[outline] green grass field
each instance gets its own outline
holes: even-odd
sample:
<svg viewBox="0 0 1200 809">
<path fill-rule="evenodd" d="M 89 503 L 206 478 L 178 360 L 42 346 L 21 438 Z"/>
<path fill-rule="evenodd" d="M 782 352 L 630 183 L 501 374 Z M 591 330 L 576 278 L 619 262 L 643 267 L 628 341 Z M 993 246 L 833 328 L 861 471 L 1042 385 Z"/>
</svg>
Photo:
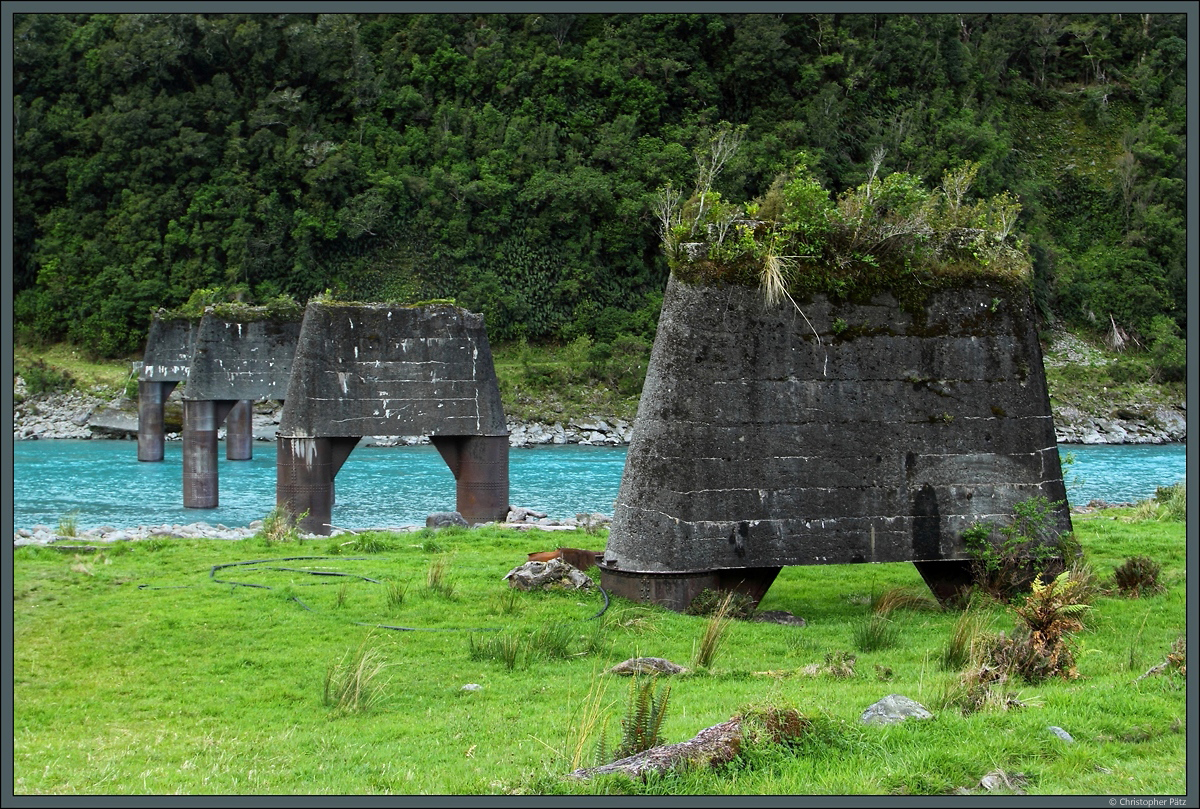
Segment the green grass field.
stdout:
<svg viewBox="0 0 1200 809">
<path fill-rule="evenodd" d="M 907 606 L 888 615 L 897 629 L 892 645 L 866 652 L 859 649 L 874 598 L 896 588 L 922 592 L 921 578 L 910 564 L 785 568 L 759 608 L 788 610 L 808 621 L 806 628 L 733 621 L 711 666 L 697 670 L 693 662 L 709 619 L 614 599 L 606 610 L 600 593 L 518 593 L 501 579 L 529 553 L 565 545 L 601 548 L 605 535 L 455 529 L 287 542 L 154 539 L 72 550 L 29 546 L 14 550 L 13 788 L 17 795 L 142 794 L 948 794 L 980 791 L 980 779 L 993 770 L 1020 776 L 1029 794 L 1179 795 L 1186 792 L 1186 679 L 1177 668 L 1137 679 L 1164 660 L 1186 628 L 1185 524 L 1134 519 L 1128 509 L 1074 519 L 1091 568 L 1107 583 L 1125 558 L 1144 554 L 1161 565 L 1166 592 L 1135 599 L 1111 593 L 1099 597 L 1073 642 L 1080 678 L 1013 684 L 1024 707 L 963 714 L 945 701 L 960 673 L 939 663 L 960 612 Z M 574 767 L 595 764 L 601 736 L 610 751 L 621 739 L 630 681 L 600 672 L 632 656 L 660 656 L 694 670 L 672 680 L 662 738 L 677 743 L 752 706 L 790 706 L 811 719 L 810 731 L 792 744 L 752 743 L 729 765 L 635 781 L 618 775 L 581 782 L 563 777 Z M 936 713 L 932 721 L 865 727 L 857 719 L 870 704 L 893 692 L 912 697 Z M 992 602 L 983 607 L 993 631 L 1013 629 L 1012 607 Z M 852 677 L 834 677 L 824 663 L 844 653 L 855 657 Z M 1048 727 L 1066 728 L 1075 743 L 1059 740 Z"/>
</svg>

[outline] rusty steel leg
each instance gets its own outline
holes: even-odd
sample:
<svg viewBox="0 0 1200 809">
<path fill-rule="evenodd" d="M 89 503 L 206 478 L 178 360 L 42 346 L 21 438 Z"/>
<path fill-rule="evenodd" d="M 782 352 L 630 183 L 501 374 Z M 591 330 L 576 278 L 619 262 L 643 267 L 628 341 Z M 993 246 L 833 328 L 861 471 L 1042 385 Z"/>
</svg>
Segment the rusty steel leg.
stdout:
<svg viewBox="0 0 1200 809">
<path fill-rule="evenodd" d="M 184 508 L 216 508 L 219 504 L 217 454 L 217 437 L 218 427 L 233 407 L 234 401 L 185 400 L 183 424 L 183 502 Z"/>
<path fill-rule="evenodd" d="M 184 400 L 183 447 L 183 504 L 185 508 L 214 508 L 218 506 L 217 431 L 215 401 Z"/>
<path fill-rule="evenodd" d="M 659 605 L 677 612 L 684 612 L 704 589 L 738 592 L 751 598 L 757 606 L 782 568 L 776 567 L 671 573 L 626 571 L 600 566 L 601 586 L 611 593 L 630 600 Z"/>
<path fill-rule="evenodd" d="M 456 478 L 456 509 L 469 524 L 504 520 L 508 512 L 509 484 L 508 466 L 509 454 L 508 435 L 500 436 L 432 436 L 432 441 Z"/>
<path fill-rule="evenodd" d="M 334 477 L 360 438 L 292 437 L 278 436 L 277 441 L 277 475 L 276 506 L 293 515 L 306 514 L 297 525 L 302 532 L 320 535 L 329 535 L 332 529 L 331 520 L 332 516 Z"/>
<path fill-rule="evenodd" d="M 236 405 L 232 408 L 226 420 L 226 460 L 250 460 L 253 456 L 252 444 L 253 440 L 252 419 L 252 401 L 244 399 L 238 401 Z"/>
<path fill-rule="evenodd" d="M 913 563 L 929 588 L 941 604 L 948 606 L 955 606 L 963 602 L 968 595 L 974 583 L 974 576 L 971 562 L 967 560 L 931 560 L 929 561 L 917 561 Z"/>
<path fill-rule="evenodd" d="M 164 425 L 164 403 L 178 382 L 138 381 L 138 441 L 137 456 L 139 461 L 162 461 L 164 457 L 165 430 Z"/>
</svg>

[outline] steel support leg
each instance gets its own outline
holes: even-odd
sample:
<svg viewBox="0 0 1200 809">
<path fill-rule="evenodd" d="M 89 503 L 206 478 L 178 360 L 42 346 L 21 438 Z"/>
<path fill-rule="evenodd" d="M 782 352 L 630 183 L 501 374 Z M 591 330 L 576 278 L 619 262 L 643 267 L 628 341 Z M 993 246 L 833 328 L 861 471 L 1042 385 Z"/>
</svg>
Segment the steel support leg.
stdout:
<svg viewBox="0 0 1200 809">
<path fill-rule="evenodd" d="M 456 509 L 469 524 L 505 520 L 509 506 L 509 442 L 506 436 L 432 436 L 432 441 L 456 478 Z"/>
<path fill-rule="evenodd" d="M 601 566 L 601 586 L 611 593 L 634 601 L 657 604 L 677 612 L 685 612 L 702 590 L 734 591 L 751 598 L 757 606 L 780 571 L 779 567 L 744 568 L 699 572 L 673 573 L 648 573 L 618 570 Z"/>
<path fill-rule="evenodd" d="M 226 420 L 226 460 L 250 460 L 253 456 L 252 445 L 253 441 L 252 402 L 246 399 L 238 401 L 236 405 L 232 408 Z"/>
<path fill-rule="evenodd" d="M 217 432 L 220 424 L 232 408 L 235 401 L 184 400 L 183 435 L 183 504 L 185 508 L 215 508 L 219 505 L 217 455 Z"/>
<path fill-rule="evenodd" d="M 968 596 L 975 579 L 970 560 L 933 560 L 931 561 L 917 561 L 913 563 L 928 587 L 942 605 L 952 606 L 962 603 Z"/>
<path fill-rule="evenodd" d="M 358 441 L 359 437 L 290 437 L 278 436 L 277 441 L 277 472 L 276 505 L 291 515 L 306 514 L 297 525 L 302 532 L 328 536 L 333 528 L 331 524 L 335 476 Z"/>
<path fill-rule="evenodd" d="M 177 386 L 178 382 L 138 381 L 138 441 L 137 456 L 139 461 L 162 461 L 164 457 L 165 432 L 164 423 L 164 405 L 172 390 Z"/>
</svg>

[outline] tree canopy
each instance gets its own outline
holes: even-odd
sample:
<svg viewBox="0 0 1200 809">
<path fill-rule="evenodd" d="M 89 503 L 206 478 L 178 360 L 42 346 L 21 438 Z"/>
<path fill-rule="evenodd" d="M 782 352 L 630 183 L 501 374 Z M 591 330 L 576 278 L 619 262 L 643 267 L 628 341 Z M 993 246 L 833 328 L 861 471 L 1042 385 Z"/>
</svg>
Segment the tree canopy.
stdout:
<svg viewBox="0 0 1200 809">
<path fill-rule="evenodd" d="M 772 186 L 803 198 L 802 175 L 837 195 L 901 174 L 887 193 L 928 196 L 950 174 L 968 165 L 980 200 L 1007 194 L 1021 212 L 1011 228 L 1030 248 L 1035 295 L 1044 316 L 1149 335 L 1185 328 L 1185 16 L 1181 14 L 33 14 L 14 18 L 14 315 L 21 338 L 70 340 L 110 357 L 140 350 L 154 309 L 185 304 L 196 290 L 215 290 L 250 302 L 321 294 L 364 300 L 450 299 L 484 314 L 493 340 L 651 337 L 669 265 L 661 248 L 660 189 L 702 185 L 706 151 L 720 131 L 739 131 L 739 147 L 709 182 L 712 200 L 765 198 Z"/>
</svg>

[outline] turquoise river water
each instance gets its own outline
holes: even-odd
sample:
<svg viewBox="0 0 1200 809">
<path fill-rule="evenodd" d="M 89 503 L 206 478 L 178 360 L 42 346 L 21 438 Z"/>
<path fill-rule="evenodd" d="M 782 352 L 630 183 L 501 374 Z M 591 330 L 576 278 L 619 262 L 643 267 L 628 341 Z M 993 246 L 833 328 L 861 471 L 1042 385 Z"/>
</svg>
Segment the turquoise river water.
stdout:
<svg viewBox="0 0 1200 809">
<path fill-rule="evenodd" d="M 13 478 L 13 528 L 31 528 L 38 523 L 54 527 L 64 515 L 74 514 L 79 529 L 202 522 L 242 527 L 264 516 L 275 503 L 275 443 L 257 441 L 250 461 L 225 461 L 221 444 L 218 509 L 186 509 L 182 507 L 182 442 L 167 442 L 163 462 L 149 463 L 136 461 L 136 442 L 105 440 L 14 441 Z M 455 487 L 452 475 L 431 445 L 411 447 L 360 447 L 355 449 L 337 476 L 333 525 L 354 530 L 423 524 L 428 513 L 454 509 Z M 585 512 L 612 514 L 625 461 L 626 448 L 554 445 L 510 451 L 510 500 L 513 505 L 536 509 L 559 519 Z M 1112 503 L 1133 502 L 1153 495 L 1156 488 L 1185 480 L 1185 448 L 1184 444 L 1101 446 L 1063 445 L 1059 453 L 1075 457 L 1066 467 L 1069 501 L 1076 507 L 1097 499 Z"/>
</svg>

